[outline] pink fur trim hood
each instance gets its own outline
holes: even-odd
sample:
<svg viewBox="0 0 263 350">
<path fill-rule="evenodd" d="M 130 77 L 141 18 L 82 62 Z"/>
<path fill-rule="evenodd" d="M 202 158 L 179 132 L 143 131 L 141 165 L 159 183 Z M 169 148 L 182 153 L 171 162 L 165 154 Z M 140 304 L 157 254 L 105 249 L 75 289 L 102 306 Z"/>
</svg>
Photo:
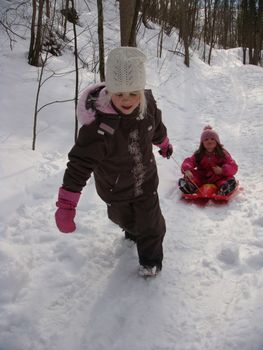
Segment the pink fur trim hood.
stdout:
<svg viewBox="0 0 263 350">
<path fill-rule="evenodd" d="M 88 97 L 92 92 L 98 88 L 102 88 L 96 101 L 96 109 L 106 114 L 117 114 L 117 113 L 113 108 L 111 104 L 107 99 L 106 97 L 107 93 L 108 93 L 104 82 L 103 83 L 99 83 L 91 85 L 82 93 L 78 102 L 77 109 L 77 118 L 81 125 L 88 125 L 92 123 L 95 119 L 95 115 L 96 111 L 90 108 L 88 110 L 86 107 L 86 102 Z"/>
</svg>

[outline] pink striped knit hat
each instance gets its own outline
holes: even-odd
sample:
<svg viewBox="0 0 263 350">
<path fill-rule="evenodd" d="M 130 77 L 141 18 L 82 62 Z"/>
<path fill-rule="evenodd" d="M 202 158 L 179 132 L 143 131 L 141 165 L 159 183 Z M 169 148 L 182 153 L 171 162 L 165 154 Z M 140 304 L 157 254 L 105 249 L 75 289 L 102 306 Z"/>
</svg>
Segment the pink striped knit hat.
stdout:
<svg viewBox="0 0 263 350">
<path fill-rule="evenodd" d="M 214 131 L 210 125 L 206 125 L 208 126 L 205 126 L 201 135 L 201 137 L 200 141 L 202 142 L 207 139 L 211 138 L 215 140 L 218 144 L 221 144 L 220 141 L 218 134 Z"/>
</svg>

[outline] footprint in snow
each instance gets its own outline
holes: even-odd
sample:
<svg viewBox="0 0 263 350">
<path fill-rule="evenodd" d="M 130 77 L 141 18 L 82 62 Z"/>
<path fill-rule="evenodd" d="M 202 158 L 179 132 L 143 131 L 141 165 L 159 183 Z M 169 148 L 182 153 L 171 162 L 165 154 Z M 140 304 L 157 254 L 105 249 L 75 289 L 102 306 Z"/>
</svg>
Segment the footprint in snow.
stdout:
<svg viewBox="0 0 263 350">
<path fill-rule="evenodd" d="M 237 246 L 233 245 L 229 245 L 221 248 L 221 250 L 217 256 L 218 260 L 219 260 L 229 267 L 235 266 L 239 264 L 239 249 Z"/>
</svg>

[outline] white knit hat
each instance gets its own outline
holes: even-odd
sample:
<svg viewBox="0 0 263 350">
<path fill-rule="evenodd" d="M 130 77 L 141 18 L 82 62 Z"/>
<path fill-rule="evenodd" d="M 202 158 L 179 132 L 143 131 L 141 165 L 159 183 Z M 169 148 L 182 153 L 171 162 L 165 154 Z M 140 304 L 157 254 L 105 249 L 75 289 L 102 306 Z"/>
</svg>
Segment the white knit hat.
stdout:
<svg viewBox="0 0 263 350">
<path fill-rule="evenodd" d="M 123 92 L 128 92 L 144 90 L 146 82 L 146 77 L 145 66 L 146 56 L 138 49 L 134 47 L 120 47 L 112 50 L 109 53 L 106 65 L 106 77 L 105 81 L 106 85 L 108 91 L 112 93 Z"/>
</svg>

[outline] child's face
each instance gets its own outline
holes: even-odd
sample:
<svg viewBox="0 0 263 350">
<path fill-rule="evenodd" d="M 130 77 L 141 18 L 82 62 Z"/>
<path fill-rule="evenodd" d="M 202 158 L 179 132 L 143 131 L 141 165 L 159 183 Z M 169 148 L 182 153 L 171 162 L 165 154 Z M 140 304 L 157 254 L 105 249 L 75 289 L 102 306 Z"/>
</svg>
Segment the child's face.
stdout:
<svg viewBox="0 0 263 350">
<path fill-rule="evenodd" d="M 209 139 L 205 139 L 203 142 L 203 145 L 205 149 L 209 152 L 213 152 L 216 147 L 217 143 L 215 139 L 211 138 L 207 138 Z"/>
<path fill-rule="evenodd" d="M 140 102 L 140 92 L 136 91 L 134 92 L 124 92 L 116 93 L 112 95 L 112 102 L 116 108 L 122 112 L 122 113 L 127 115 L 130 114 L 139 106 Z"/>
</svg>

